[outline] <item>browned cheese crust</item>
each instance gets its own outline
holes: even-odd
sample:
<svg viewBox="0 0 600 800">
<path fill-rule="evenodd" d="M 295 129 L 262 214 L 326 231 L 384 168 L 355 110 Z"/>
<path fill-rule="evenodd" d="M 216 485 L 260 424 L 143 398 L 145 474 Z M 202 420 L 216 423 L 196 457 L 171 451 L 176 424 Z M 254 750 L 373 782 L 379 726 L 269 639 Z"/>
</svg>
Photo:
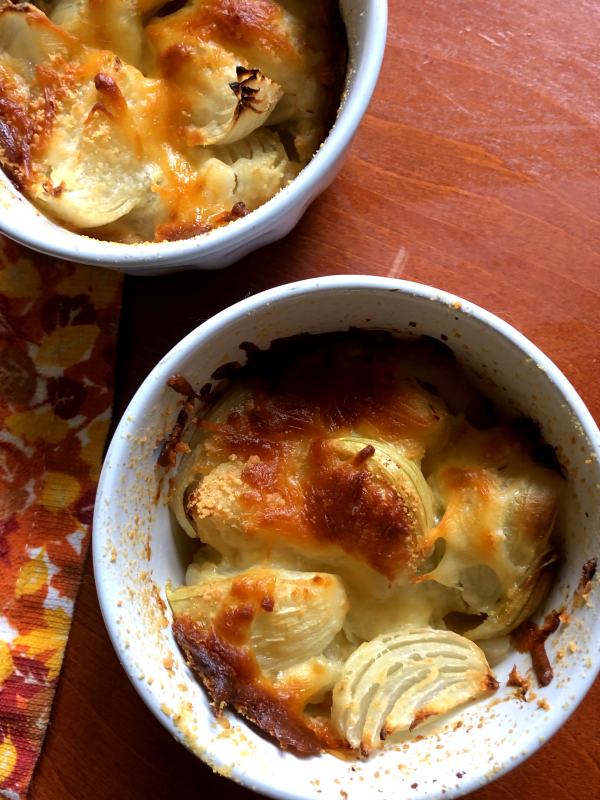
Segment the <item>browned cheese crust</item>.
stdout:
<svg viewBox="0 0 600 800">
<path fill-rule="evenodd" d="M 60 0 L 45 7 L 52 20 L 32 4 L 0 4 L 0 165 L 13 183 L 43 211 L 69 229 L 95 238 L 129 242 L 183 240 L 241 219 L 285 187 L 313 157 L 333 125 L 343 89 L 346 60 L 345 32 L 336 0 L 284 7 L 271 0 L 189 0 L 178 8 L 167 2 L 164 10 L 147 0 L 132 4 L 114 0 Z M 22 41 L 22 46 L 11 50 L 10 39 Z M 14 15 L 23 17 L 23 24 L 15 24 Z"/>
<path fill-rule="evenodd" d="M 245 368 L 234 363 L 220 368 L 215 377 L 236 381 L 257 379 L 243 413 L 233 413 L 220 424 L 200 420 L 198 424 L 212 434 L 206 447 L 211 456 L 219 458 L 234 456 L 246 462 L 241 476 L 246 488 L 243 498 L 249 532 L 256 531 L 302 545 L 339 548 L 393 581 L 406 567 L 415 568 L 418 556 L 413 522 L 403 499 L 389 485 L 379 481 L 367 465 L 375 450 L 368 446 L 355 457 L 346 461 L 337 453 L 335 440 L 354 430 L 366 438 L 374 435 L 406 443 L 418 457 L 443 434 L 446 406 L 415 377 L 392 373 L 392 366 L 406 348 L 381 332 L 352 331 L 344 334 L 331 334 L 287 340 L 280 354 L 276 341 L 267 355 L 246 345 L 250 358 Z M 429 351 L 443 371 L 454 361 L 450 351 L 433 342 L 421 341 L 410 350 L 410 358 L 416 361 Z M 475 400 L 470 396 L 467 403 L 475 408 Z"/>
<path fill-rule="evenodd" d="M 249 644 L 251 624 L 258 612 L 273 612 L 275 578 L 251 581 L 241 576 L 234 580 L 229 595 L 212 623 L 200 624 L 185 614 L 179 614 L 173 623 L 174 636 L 185 653 L 189 665 L 199 674 L 211 695 L 216 717 L 228 703 L 265 731 L 273 735 L 283 747 L 289 746 L 306 753 L 317 753 L 327 749 L 338 749 L 345 744 L 327 719 L 302 714 L 305 701 L 295 693 L 293 685 L 275 684 L 261 669 Z"/>
</svg>

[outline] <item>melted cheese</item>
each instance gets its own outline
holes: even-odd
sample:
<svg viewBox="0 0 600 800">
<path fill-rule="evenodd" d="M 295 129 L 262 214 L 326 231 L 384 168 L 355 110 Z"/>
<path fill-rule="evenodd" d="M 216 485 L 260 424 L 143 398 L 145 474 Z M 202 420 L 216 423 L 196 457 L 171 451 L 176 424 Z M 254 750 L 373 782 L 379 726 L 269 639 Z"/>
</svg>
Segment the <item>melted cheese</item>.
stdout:
<svg viewBox="0 0 600 800">
<path fill-rule="evenodd" d="M 343 72 L 337 6 L 298 3 L 287 7 L 265 0 L 192 0 L 176 13 L 146 21 L 160 6 L 133 0 L 61 0 L 45 13 L 29 5 L 4 5 L 0 9 L 0 161 L 7 173 L 43 210 L 72 229 L 101 238 L 133 242 L 187 238 L 228 223 L 263 204 L 288 184 L 314 155 L 332 123 Z"/>
<path fill-rule="evenodd" d="M 256 569 L 243 572 L 231 578 L 205 574 L 199 584 L 166 592 L 177 621 L 175 630 L 179 642 L 207 681 L 216 703 L 226 700 L 238 704 L 241 712 L 268 730 L 276 716 L 279 727 L 274 731 L 281 742 L 309 752 L 342 743 L 331 726 L 303 713 L 307 704 L 319 702 L 324 693 L 330 692 L 339 678 L 342 666 L 340 661 L 326 657 L 323 652 L 340 631 L 347 608 L 345 591 L 338 577 L 321 573 L 300 573 L 271 569 Z"/>
<path fill-rule="evenodd" d="M 308 337 L 274 345 L 272 354 L 249 350 L 248 365 L 224 370 L 225 377 L 237 376 L 237 383 L 201 420 L 181 467 L 173 507 L 188 533 L 204 543 L 188 573 L 189 592 L 215 574 L 240 575 L 259 567 L 310 575 L 320 571 L 337 576 L 350 604 L 339 619 L 339 604 L 331 605 L 331 618 L 339 624 L 335 652 L 350 660 L 333 692 L 336 729 L 353 745 L 371 750 L 385 722 L 387 732 L 408 727 L 496 686 L 482 652 L 454 632 L 439 635 L 474 658 L 478 669 L 446 684 L 441 677 L 454 672 L 450 657 L 411 675 L 397 665 L 385 642 L 414 643 L 411 630 L 438 646 L 435 630 L 444 630 L 452 612 L 481 616 L 467 617 L 466 637 L 476 639 L 504 636 L 535 610 L 549 584 L 552 553 L 549 541 L 564 481 L 556 471 L 536 464 L 536 450 L 526 435 L 513 425 L 475 427 L 470 420 L 482 421 L 486 412 L 448 351 L 425 339 L 413 344 L 357 331 Z M 384 657 L 391 682 L 381 684 L 382 702 L 366 714 L 378 672 L 365 673 L 360 693 L 353 692 L 353 664 L 363 665 Z M 319 640 L 319 653 L 310 649 L 311 636 L 306 633 L 306 659 L 327 655 Z M 405 664 L 428 656 L 409 643 Z M 392 714 L 397 685 L 406 689 Z M 372 716 L 366 740 L 360 731 Z M 357 720 L 348 724 L 351 707 Z"/>
<path fill-rule="evenodd" d="M 343 585 L 338 577 L 319 573 L 295 572 L 271 569 L 252 569 L 230 578 L 222 577 L 211 577 L 189 587 L 183 587 L 169 594 L 169 601 L 175 614 L 187 613 L 202 625 L 216 625 L 223 636 L 232 644 L 249 643 L 262 670 L 273 675 L 315 657 L 320 656 L 341 629 L 348 606 Z M 246 636 L 243 617 L 237 612 L 250 600 L 257 600 L 257 606 Z"/>
<path fill-rule="evenodd" d="M 546 552 L 564 482 L 557 473 L 537 465 L 524 445 L 510 428 L 496 429 L 480 432 L 463 423 L 457 426 L 452 440 L 442 453 L 437 455 L 429 481 L 433 489 L 440 523 L 429 532 L 423 546 L 429 548 L 440 538 L 444 543 L 444 554 L 437 567 L 419 580 L 431 579 L 460 590 L 472 613 L 490 613 L 501 597 L 515 594 L 529 570 Z"/>
<path fill-rule="evenodd" d="M 278 362 L 267 381 L 254 377 L 240 382 L 210 413 L 181 469 L 176 509 L 185 528 L 243 568 L 266 561 L 284 569 L 319 569 L 325 566 L 343 577 L 352 603 L 344 628 L 351 641 L 366 640 L 406 623 L 438 625 L 452 611 L 489 614 L 504 599 L 516 593 L 547 550 L 562 481 L 555 472 L 535 465 L 529 445 L 508 426 L 479 431 L 460 414 L 452 414 L 442 398 L 446 396 L 454 411 L 482 417 L 472 391 L 440 346 L 421 341 L 409 347 L 399 341 L 385 346 L 355 334 L 346 344 L 317 338 L 298 354 L 299 367 Z"/>
</svg>

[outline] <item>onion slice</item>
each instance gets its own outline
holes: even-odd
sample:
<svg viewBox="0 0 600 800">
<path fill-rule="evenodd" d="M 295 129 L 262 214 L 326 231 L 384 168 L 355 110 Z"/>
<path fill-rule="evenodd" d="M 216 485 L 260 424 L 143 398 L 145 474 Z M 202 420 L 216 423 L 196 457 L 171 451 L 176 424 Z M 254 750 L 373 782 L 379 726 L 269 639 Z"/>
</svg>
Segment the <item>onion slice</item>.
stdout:
<svg viewBox="0 0 600 800">
<path fill-rule="evenodd" d="M 554 554 L 544 553 L 530 568 L 526 573 L 523 580 L 515 591 L 507 595 L 479 626 L 464 633 L 464 636 L 473 641 L 506 635 L 515 629 L 525 620 L 534 613 L 543 601 L 554 580 L 554 572 L 553 565 L 559 558 Z"/>
<path fill-rule="evenodd" d="M 461 704 L 484 693 L 498 688 L 498 683 L 488 665 L 484 654 L 476 645 L 455 633 L 424 628 L 404 627 L 393 633 L 379 636 L 359 647 L 345 663 L 341 678 L 333 690 L 332 720 L 340 733 L 365 756 L 370 754 L 379 741 L 400 730 L 412 730 L 433 715 L 441 715 Z"/>
</svg>

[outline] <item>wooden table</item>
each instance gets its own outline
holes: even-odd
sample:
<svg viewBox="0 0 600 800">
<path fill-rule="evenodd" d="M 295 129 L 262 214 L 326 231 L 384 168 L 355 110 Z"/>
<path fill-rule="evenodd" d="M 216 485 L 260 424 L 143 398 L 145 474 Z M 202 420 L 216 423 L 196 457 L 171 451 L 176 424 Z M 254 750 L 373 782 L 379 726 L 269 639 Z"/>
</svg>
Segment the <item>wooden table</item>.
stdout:
<svg viewBox="0 0 600 800">
<path fill-rule="evenodd" d="M 600 418 L 598 363 L 600 299 L 598 145 L 598 4 L 579 0 L 391 0 L 388 47 L 378 87 L 342 173 L 286 240 L 258 251 L 223 273 L 192 272 L 163 278 L 126 279 L 118 355 L 115 417 L 118 421 L 135 390 L 164 353 L 203 320 L 246 295 L 286 282 L 318 275 L 356 273 L 386 275 L 431 284 L 474 301 L 513 324 L 550 356 L 576 387 L 596 418 Z M 47 738 L 34 779 L 30 800 L 186 800 L 199 797 L 250 800 L 255 795 L 217 776 L 172 739 L 142 703 L 119 664 L 101 619 L 89 557 Z M 471 796 L 479 800 L 546 800 L 599 797 L 599 682 L 560 732 L 524 765 Z"/>
</svg>

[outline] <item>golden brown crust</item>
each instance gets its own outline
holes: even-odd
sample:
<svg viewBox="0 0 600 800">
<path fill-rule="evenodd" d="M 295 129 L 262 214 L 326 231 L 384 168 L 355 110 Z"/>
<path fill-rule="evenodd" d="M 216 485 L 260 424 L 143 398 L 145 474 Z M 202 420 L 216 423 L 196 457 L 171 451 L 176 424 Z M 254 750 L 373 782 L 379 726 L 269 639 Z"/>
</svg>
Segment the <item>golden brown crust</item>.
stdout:
<svg viewBox="0 0 600 800">
<path fill-rule="evenodd" d="M 378 485 L 372 474 L 367 469 L 355 464 L 354 460 L 343 462 L 337 459 L 328 442 L 322 441 L 313 442 L 309 451 L 309 464 L 312 471 L 306 496 L 306 504 L 309 522 L 317 540 L 339 544 L 345 552 L 367 562 L 375 570 L 393 580 L 400 569 L 409 563 L 415 550 L 416 544 L 411 515 L 402 498 L 394 491 L 382 484 Z"/>
<path fill-rule="evenodd" d="M 213 377 L 254 381 L 251 400 L 221 423 L 199 421 L 199 425 L 212 433 L 206 447 L 211 456 L 220 459 L 232 456 L 245 463 L 240 476 L 245 485 L 241 496 L 247 533 L 277 537 L 324 551 L 338 548 L 364 562 L 392 581 L 406 568 L 414 569 L 417 552 L 415 512 L 386 478 L 370 467 L 376 448 L 368 443 L 349 459 L 337 451 L 336 440 L 349 434 L 400 441 L 412 450 L 410 454 L 418 458 L 443 430 L 446 414 L 444 404 L 396 368 L 398 359 L 406 347 L 378 332 L 354 331 L 310 337 L 292 337 L 284 342 L 274 342 L 269 352 L 258 352 L 248 344 L 241 345 L 250 355 L 246 366 L 231 364 L 221 367 Z"/>
<path fill-rule="evenodd" d="M 47 64 L 38 64 L 35 68 L 35 79 L 36 97 L 28 102 L 24 101 L 13 80 L 5 68 L 0 63 L 0 165 L 11 181 L 21 190 L 28 190 L 33 178 L 35 157 L 45 149 L 51 134 L 56 114 L 56 102 L 62 92 L 61 81 L 56 71 Z M 45 15 L 32 5 L 27 3 L 20 4 L 6 4 L 1 7 L 2 14 L 24 15 L 55 31 L 59 29 L 50 22 Z M 53 187 L 51 181 L 45 181 L 44 190 L 57 198 L 62 192 L 62 187 Z M 72 38 L 60 31 L 67 39 Z"/>
<path fill-rule="evenodd" d="M 27 186 L 31 177 L 31 142 L 34 131 L 34 126 L 19 103 L 11 97 L 10 89 L 6 81 L 3 81 L 0 72 L 0 161 L 7 175 L 17 187 L 22 189 Z"/>
<path fill-rule="evenodd" d="M 200 4 L 185 20 L 187 31 L 204 41 L 210 39 L 229 46 L 256 46 L 284 58 L 297 58 L 297 53 L 289 37 L 282 29 L 279 23 L 282 15 L 281 6 L 268 0 L 210 0 Z"/>
<path fill-rule="evenodd" d="M 213 629 L 205 630 L 187 616 L 182 614 L 173 623 L 174 636 L 185 653 L 189 665 L 199 674 L 211 695 L 216 716 L 219 716 L 224 706 L 230 704 L 240 713 L 276 738 L 283 747 L 293 747 L 301 752 L 312 754 L 343 745 L 340 738 L 326 722 L 305 717 L 297 708 L 293 697 L 281 697 L 265 678 L 249 648 L 244 646 L 233 646 Z M 236 615 L 236 624 L 251 620 L 252 604 L 242 605 Z"/>
</svg>

